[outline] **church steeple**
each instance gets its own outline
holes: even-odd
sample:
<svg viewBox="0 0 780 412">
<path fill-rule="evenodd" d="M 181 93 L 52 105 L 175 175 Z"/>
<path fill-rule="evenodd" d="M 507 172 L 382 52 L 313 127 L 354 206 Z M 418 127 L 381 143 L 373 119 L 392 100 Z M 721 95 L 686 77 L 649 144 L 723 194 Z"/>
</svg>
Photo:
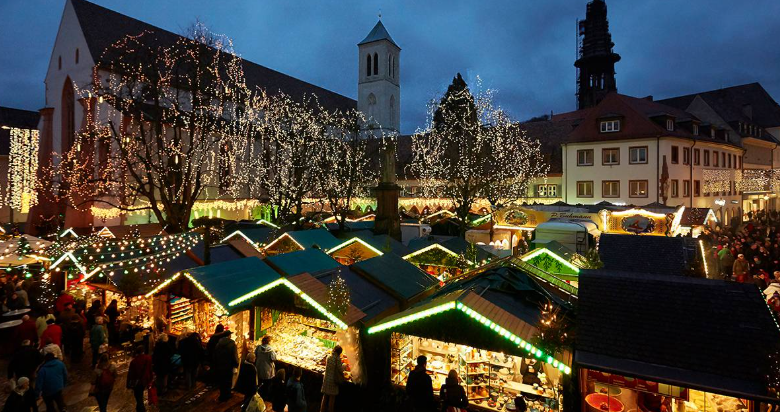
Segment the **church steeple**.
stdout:
<svg viewBox="0 0 780 412">
<path fill-rule="evenodd" d="M 380 20 L 363 40 L 358 45 L 359 72 L 358 81 L 358 108 L 369 119 L 369 128 L 375 130 L 380 129 L 385 133 L 400 133 L 400 48 L 392 38 Z"/>
<path fill-rule="evenodd" d="M 578 110 L 591 107 L 599 103 L 609 92 L 617 91 L 614 64 L 620 60 L 620 55 L 613 52 L 614 44 L 611 37 L 607 15 L 607 6 L 604 0 L 592 0 L 587 6 L 586 19 L 579 22 L 579 35 L 581 39 L 578 60 L 574 63 L 578 70 L 577 84 Z"/>
</svg>

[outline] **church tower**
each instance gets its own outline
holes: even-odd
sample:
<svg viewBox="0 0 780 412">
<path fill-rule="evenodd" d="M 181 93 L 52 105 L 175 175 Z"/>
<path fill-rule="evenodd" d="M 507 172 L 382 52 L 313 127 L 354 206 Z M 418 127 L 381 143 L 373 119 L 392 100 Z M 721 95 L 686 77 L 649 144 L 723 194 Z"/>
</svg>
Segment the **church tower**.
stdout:
<svg viewBox="0 0 780 412">
<path fill-rule="evenodd" d="M 607 15 L 607 6 L 604 0 L 592 0 L 587 4 L 586 19 L 579 22 L 578 29 L 578 35 L 581 39 L 579 50 L 579 57 L 575 64 L 578 70 L 577 83 L 578 109 L 583 109 L 594 106 L 600 102 L 609 92 L 617 91 L 614 66 L 620 59 L 620 55 L 613 52 L 614 43 L 612 42 Z"/>
<path fill-rule="evenodd" d="M 369 128 L 374 129 L 382 128 L 385 132 L 400 133 L 400 48 L 393 40 L 380 20 L 366 37 L 358 44 L 359 54 L 358 108 L 369 120 Z"/>
</svg>

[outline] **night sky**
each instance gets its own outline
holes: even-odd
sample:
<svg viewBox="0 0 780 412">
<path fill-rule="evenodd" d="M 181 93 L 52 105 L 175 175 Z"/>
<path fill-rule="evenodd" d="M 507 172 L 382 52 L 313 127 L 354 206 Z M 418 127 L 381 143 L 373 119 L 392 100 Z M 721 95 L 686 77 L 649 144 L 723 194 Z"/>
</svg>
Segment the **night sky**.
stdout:
<svg viewBox="0 0 780 412">
<path fill-rule="evenodd" d="M 443 92 L 457 71 L 469 82 L 480 76 L 485 86 L 498 90 L 497 100 L 517 121 L 545 113 L 569 111 L 575 109 L 575 20 L 585 16 L 586 0 L 483 1 L 345 0 L 94 0 L 99 4 L 152 24 L 179 33 L 199 18 L 213 31 L 229 35 L 242 57 L 353 98 L 357 95 L 357 44 L 373 28 L 381 8 L 383 23 L 402 50 L 400 67 L 402 132 L 411 133 L 425 124 L 426 102 Z M 608 0 L 610 23 L 616 52 L 623 56 L 617 67 L 618 90 L 624 94 L 662 98 L 759 81 L 776 99 L 780 99 L 780 1 L 774 0 Z M 35 110 L 44 105 L 44 77 L 65 1 L 61 0 L 0 0 L 0 105 Z"/>
</svg>

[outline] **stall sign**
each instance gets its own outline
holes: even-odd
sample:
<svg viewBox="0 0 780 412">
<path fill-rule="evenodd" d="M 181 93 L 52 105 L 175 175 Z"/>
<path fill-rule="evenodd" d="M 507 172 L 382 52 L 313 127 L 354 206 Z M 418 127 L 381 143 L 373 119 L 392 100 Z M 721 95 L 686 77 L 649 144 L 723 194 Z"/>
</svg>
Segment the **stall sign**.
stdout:
<svg viewBox="0 0 780 412">
<path fill-rule="evenodd" d="M 587 375 L 589 380 L 620 387 L 640 391 L 647 392 L 660 395 L 688 400 L 688 389 L 681 387 L 620 375 L 589 369 Z"/>
<path fill-rule="evenodd" d="M 640 215 L 633 215 L 622 219 L 621 226 L 623 230 L 630 233 L 637 234 L 649 233 L 653 232 L 655 228 L 655 224 L 654 220 L 648 217 Z"/>
</svg>

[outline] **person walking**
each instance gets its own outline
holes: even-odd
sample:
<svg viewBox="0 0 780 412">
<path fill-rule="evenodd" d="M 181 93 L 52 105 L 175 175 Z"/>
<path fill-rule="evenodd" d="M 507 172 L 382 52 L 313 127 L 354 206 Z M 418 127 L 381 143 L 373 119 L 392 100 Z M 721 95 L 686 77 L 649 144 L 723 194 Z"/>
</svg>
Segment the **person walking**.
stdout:
<svg viewBox="0 0 780 412">
<path fill-rule="evenodd" d="M 428 412 L 435 410 L 435 402 L 433 392 L 432 381 L 426 370 L 427 361 L 427 357 L 422 355 L 417 358 L 417 363 L 415 367 L 410 373 L 407 379 L 407 383 L 406 392 L 411 404 L 410 406 L 412 411 L 419 412 L 423 411 Z"/>
<path fill-rule="evenodd" d="M 37 327 L 35 321 L 28 315 L 24 315 L 22 318 L 22 323 L 16 327 L 15 332 L 15 342 L 19 343 L 25 340 L 29 340 L 34 346 L 37 346 L 39 337 L 38 338 Z"/>
<path fill-rule="evenodd" d="M 453 370 L 450 370 L 443 386 L 440 388 L 440 398 L 442 402 L 442 412 L 454 412 L 465 411 L 469 404 L 468 398 L 464 388 L 460 385 L 457 371 Z"/>
<path fill-rule="evenodd" d="M 50 353 L 46 355 L 43 365 L 38 369 L 35 388 L 37 394 L 42 395 L 46 408 L 46 412 L 65 412 L 66 408 L 62 392 L 67 383 L 68 374 L 65 366 L 63 362 L 55 358 L 53 354 Z"/>
<path fill-rule="evenodd" d="M 43 334 L 48 327 L 48 319 L 55 320 L 55 316 L 53 315 L 53 311 L 50 307 L 45 315 L 38 316 L 35 321 L 38 335 L 40 341 Z"/>
<path fill-rule="evenodd" d="M 21 377 L 16 381 L 12 391 L 9 395 L 3 408 L 2 412 L 38 412 L 37 401 L 34 391 L 30 390 L 30 379 L 26 377 Z"/>
<path fill-rule="evenodd" d="M 119 334 L 117 333 L 119 329 L 118 326 L 118 321 L 120 314 L 118 307 L 118 301 L 114 298 L 104 312 L 107 319 L 106 326 L 107 324 L 108 334 L 111 343 L 117 343 Z"/>
<path fill-rule="evenodd" d="M 144 397 L 144 391 L 151 386 L 153 376 L 152 371 L 152 357 L 144 353 L 144 348 L 141 344 L 134 348 L 134 357 L 130 363 L 127 376 L 126 388 L 132 390 L 136 403 L 136 412 L 145 412 Z"/>
<path fill-rule="evenodd" d="M 279 369 L 271 381 L 270 394 L 270 399 L 272 406 L 273 412 L 284 412 L 286 403 L 286 373 L 285 369 Z"/>
<path fill-rule="evenodd" d="M 255 354 L 249 351 L 241 365 L 236 383 L 233 390 L 244 395 L 244 399 L 241 404 L 241 411 L 245 412 L 255 394 L 257 394 L 258 386 L 258 381 L 257 372 L 255 364 Z"/>
<path fill-rule="evenodd" d="M 52 342 L 49 338 L 44 340 L 44 345 L 40 351 L 41 355 L 45 357 L 46 354 L 50 353 L 54 354 L 55 358 L 56 358 L 62 361 L 64 359 L 62 351 L 60 347 Z"/>
<path fill-rule="evenodd" d="M 255 348 L 256 367 L 258 374 L 258 378 L 260 382 L 260 394 L 265 399 L 270 399 L 270 383 L 275 374 L 275 363 L 277 357 L 275 352 L 270 345 L 271 339 L 271 335 L 264 335 L 261 340 L 261 344 Z"/>
<path fill-rule="evenodd" d="M 296 367 L 293 371 L 290 378 L 287 383 L 287 402 L 288 412 L 305 412 L 307 409 L 307 405 L 303 386 L 301 382 L 302 372 L 302 368 Z"/>
<path fill-rule="evenodd" d="M 735 280 L 741 283 L 745 282 L 745 281 L 750 269 L 750 264 L 745 257 L 745 255 L 740 253 L 737 258 L 734 262 L 732 270 Z"/>
<path fill-rule="evenodd" d="M 90 331 L 90 336 L 89 340 L 92 351 L 92 368 L 96 367 L 100 354 L 101 345 L 108 344 L 108 332 L 104 324 L 103 316 L 97 316 L 94 321 L 94 324 Z"/>
<path fill-rule="evenodd" d="M 109 359 L 108 353 L 102 353 L 100 357 L 94 372 L 93 389 L 92 387 L 91 393 L 96 398 L 100 412 L 107 412 L 107 407 L 109 398 L 114 386 L 117 376 L 117 368 Z"/>
<path fill-rule="evenodd" d="M 40 353 L 32 344 L 29 340 L 24 340 L 19 348 L 14 353 L 9 362 L 7 369 L 7 378 L 10 380 L 17 378 L 26 377 L 31 379 L 35 379 L 35 372 L 41 363 L 43 359 Z"/>
<path fill-rule="evenodd" d="M 171 370 L 171 359 L 173 355 L 173 351 L 168 341 L 168 336 L 166 333 L 162 333 L 156 341 L 152 355 L 152 364 L 155 377 L 158 395 L 164 394 L 167 388 L 167 380 Z"/>
<path fill-rule="evenodd" d="M 225 336 L 226 336 L 223 324 L 218 324 L 215 329 L 214 335 L 212 334 L 207 343 L 205 357 L 204 366 L 208 373 L 207 378 L 212 385 L 216 380 L 212 368 L 214 364 L 214 351 L 219 340 Z"/>
<path fill-rule="evenodd" d="M 321 401 L 320 412 L 334 412 L 335 408 L 335 402 L 336 398 L 339 393 L 339 385 L 343 380 L 343 366 L 341 360 L 342 346 L 336 345 L 333 349 L 331 354 L 327 357 L 325 370 L 321 392 L 323 396 Z"/>
<path fill-rule="evenodd" d="M 60 294 L 55 301 L 55 312 L 58 314 L 65 310 L 67 304 L 74 305 L 75 301 L 72 295 L 71 295 L 64 289 Z"/>
<path fill-rule="evenodd" d="M 196 382 L 198 368 L 203 358 L 203 348 L 200 335 L 196 332 L 192 332 L 188 331 L 181 333 L 184 337 L 179 342 L 178 350 L 181 358 L 185 379 L 185 383 L 188 390 L 193 388 Z"/>
<path fill-rule="evenodd" d="M 49 343 L 53 343 L 61 348 L 62 342 L 63 331 L 61 327 L 55 323 L 53 316 L 46 321 L 47 327 L 45 331 L 40 335 L 40 348 L 42 348 Z"/>
<path fill-rule="evenodd" d="M 225 331 L 226 336 L 222 337 L 218 342 L 214 350 L 214 370 L 216 379 L 220 392 L 219 401 L 224 402 L 231 398 L 232 379 L 234 369 L 239 366 L 239 359 L 236 345 L 231 336 L 231 331 Z"/>
</svg>

